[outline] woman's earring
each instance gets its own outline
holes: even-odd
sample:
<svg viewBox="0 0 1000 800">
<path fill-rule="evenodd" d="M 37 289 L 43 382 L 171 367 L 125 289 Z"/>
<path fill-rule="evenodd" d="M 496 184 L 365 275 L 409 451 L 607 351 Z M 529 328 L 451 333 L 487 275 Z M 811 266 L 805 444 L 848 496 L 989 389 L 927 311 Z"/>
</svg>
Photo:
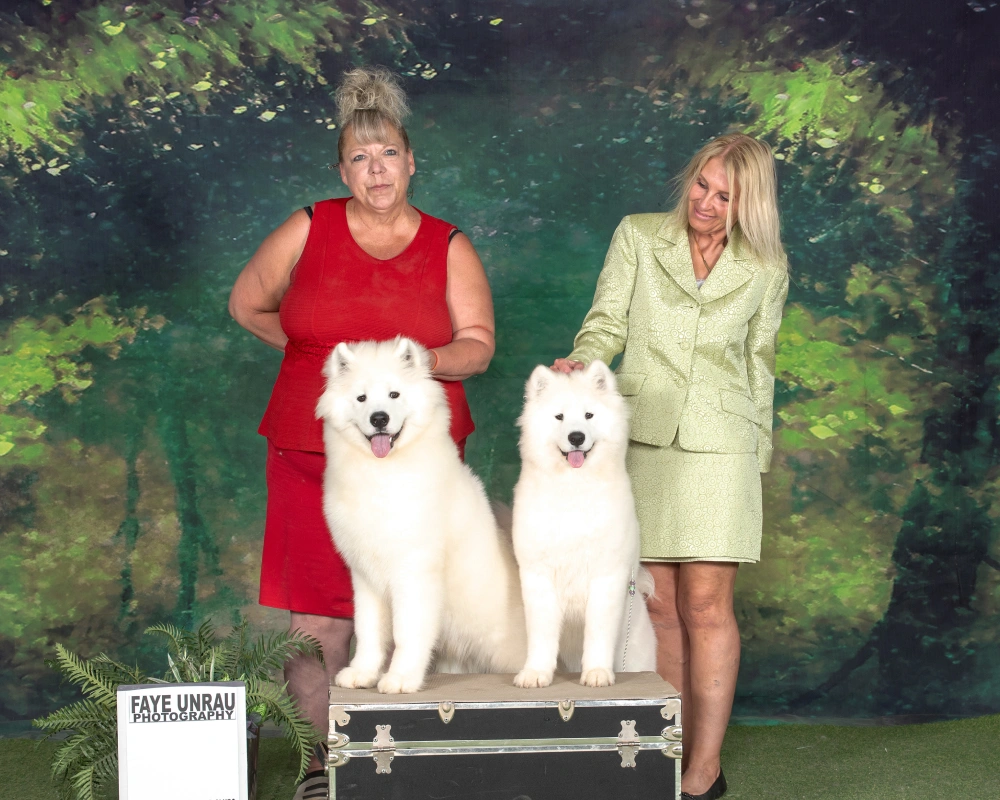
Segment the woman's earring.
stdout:
<svg viewBox="0 0 1000 800">
<path fill-rule="evenodd" d="M 412 199 L 414 191 L 412 184 L 410 184 L 407 189 L 406 196 L 408 200 Z"/>
</svg>

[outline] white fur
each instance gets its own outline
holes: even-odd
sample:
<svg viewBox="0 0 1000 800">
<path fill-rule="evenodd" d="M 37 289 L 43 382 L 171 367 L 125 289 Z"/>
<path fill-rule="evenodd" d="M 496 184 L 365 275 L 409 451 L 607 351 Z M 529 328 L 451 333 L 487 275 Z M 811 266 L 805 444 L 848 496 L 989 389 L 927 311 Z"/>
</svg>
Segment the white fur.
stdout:
<svg viewBox="0 0 1000 800">
<path fill-rule="evenodd" d="M 627 409 L 616 387 L 614 376 L 605 364 L 596 360 L 585 370 L 566 375 L 538 366 L 527 382 L 523 415 L 519 418 L 522 468 L 514 493 L 513 542 L 520 570 L 529 641 L 527 659 L 514 684 L 523 687 L 544 687 L 551 683 L 558 659 L 572 669 L 579 663 L 583 685 L 612 685 L 625 653 L 624 671 L 653 671 L 656 663 L 655 636 L 643 596 L 651 590 L 651 576 L 639 566 L 639 531 L 630 482 L 625 470 L 628 424 Z M 587 452 L 582 466 L 572 467 L 568 454 L 575 450 Z M 633 575 L 640 589 L 630 598 L 627 587 Z"/>
<path fill-rule="evenodd" d="M 517 570 L 509 541 L 500 535 L 480 481 L 461 460 L 449 433 L 449 411 L 442 388 L 430 375 L 426 350 L 405 337 L 392 341 L 337 345 L 324 368 L 328 384 L 315 410 L 322 420 L 328 464 L 324 479 L 324 512 L 337 547 L 351 571 L 355 596 L 356 651 L 350 665 L 336 674 L 336 685 L 347 688 L 377 687 L 383 693 L 418 692 L 436 651 L 440 662 L 478 671 L 513 672 L 524 662 L 526 639 Z M 372 420 L 375 412 L 389 415 L 384 430 L 395 437 L 388 455 L 377 458 L 368 437 L 377 432 Z M 383 673 L 390 645 L 395 645 L 389 670 Z"/>
</svg>

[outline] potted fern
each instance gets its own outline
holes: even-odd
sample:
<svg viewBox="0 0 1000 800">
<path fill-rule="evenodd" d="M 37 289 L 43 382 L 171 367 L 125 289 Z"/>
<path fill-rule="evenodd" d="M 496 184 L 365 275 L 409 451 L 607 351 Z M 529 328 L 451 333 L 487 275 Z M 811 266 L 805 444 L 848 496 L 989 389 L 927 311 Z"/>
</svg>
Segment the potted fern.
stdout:
<svg viewBox="0 0 1000 800">
<path fill-rule="evenodd" d="M 192 632 L 165 623 L 149 627 L 144 633 L 162 635 L 167 639 L 167 668 L 161 677 L 146 675 L 137 667 L 130 667 L 103 654 L 85 660 L 57 643 L 55 660 L 48 662 L 70 682 L 81 687 L 84 698 L 32 723 L 49 735 L 70 732 L 54 753 L 53 776 L 67 782 L 74 800 L 99 800 L 104 787 L 118 783 L 118 747 L 116 706 L 118 686 L 148 683 L 179 683 L 241 680 L 246 685 L 248 741 L 248 797 L 254 798 L 256 786 L 256 761 L 259 728 L 268 718 L 276 723 L 293 743 L 300 756 L 299 780 L 304 775 L 314 748 L 322 737 L 302 715 L 282 684 L 270 677 L 292 656 L 309 655 L 323 659 L 318 641 L 304 634 L 283 632 L 251 638 L 246 618 L 241 618 L 228 634 L 222 638 L 208 620 Z"/>
</svg>

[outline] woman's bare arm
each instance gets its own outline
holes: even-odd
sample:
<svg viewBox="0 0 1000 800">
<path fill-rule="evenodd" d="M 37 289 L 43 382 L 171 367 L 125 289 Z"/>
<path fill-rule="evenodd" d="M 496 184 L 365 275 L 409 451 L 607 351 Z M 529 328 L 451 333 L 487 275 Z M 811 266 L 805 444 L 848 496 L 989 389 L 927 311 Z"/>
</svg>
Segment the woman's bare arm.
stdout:
<svg viewBox="0 0 1000 800">
<path fill-rule="evenodd" d="M 288 338 L 281 327 L 278 315 L 280 302 L 290 283 L 290 275 L 303 250 L 310 227 L 310 218 L 304 210 L 298 210 L 268 236 L 259 247 L 237 278 L 229 299 L 229 313 L 243 327 L 275 349 L 283 350 Z"/>
<path fill-rule="evenodd" d="M 448 273 L 446 297 L 453 328 L 453 340 L 450 344 L 434 349 L 438 358 L 434 375 L 445 380 L 462 380 L 486 370 L 495 351 L 495 328 L 492 296 L 483 266 L 469 238 L 460 232 L 452 240 L 449 247 L 447 265 Z"/>
</svg>

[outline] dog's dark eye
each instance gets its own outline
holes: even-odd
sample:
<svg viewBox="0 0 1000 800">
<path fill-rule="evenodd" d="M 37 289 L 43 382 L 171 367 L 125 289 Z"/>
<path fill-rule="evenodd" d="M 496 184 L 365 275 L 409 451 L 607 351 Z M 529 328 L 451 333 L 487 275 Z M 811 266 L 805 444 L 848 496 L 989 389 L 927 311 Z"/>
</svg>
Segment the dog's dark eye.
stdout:
<svg viewBox="0 0 1000 800">
<path fill-rule="evenodd" d="M 393 391 L 389 393 L 389 397 L 392 399 L 396 399 L 400 396 L 399 392 Z"/>
<path fill-rule="evenodd" d="M 586 412 L 585 415 L 585 419 L 590 419 L 594 416 L 593 413 L 589 412 Z"/>
<path fill-rule="evenodd" d="M 363 394 L 357 397 L 357 401 L 362 403 L 366 401 L 366 395 Z"/>
<path fill-rule="evenodd" d="M 558 414 L 554 416 L 557 420 L 561 421 L 564 419 L 564 415 L 562 414 Z"/>
</svg>

